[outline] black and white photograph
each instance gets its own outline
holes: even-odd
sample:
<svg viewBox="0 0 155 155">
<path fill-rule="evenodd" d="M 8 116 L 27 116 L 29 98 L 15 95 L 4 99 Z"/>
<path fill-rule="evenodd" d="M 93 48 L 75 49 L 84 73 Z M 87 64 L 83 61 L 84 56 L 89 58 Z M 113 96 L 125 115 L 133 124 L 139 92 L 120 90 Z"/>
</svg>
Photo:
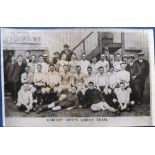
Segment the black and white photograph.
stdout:
<svg viewBox="0 0 155 155">
<path fill-rule="evenodd" d="M 4 114 L 6 126 L 123 126 L 143 126 L 151 125 L 151 54 L 153 31 L 146 29 L 135 29 L 95 28 L 24 28 L 2 28 L 1 39 L 2 37 L 3 73 L 3 78 Z"/>
</svg>

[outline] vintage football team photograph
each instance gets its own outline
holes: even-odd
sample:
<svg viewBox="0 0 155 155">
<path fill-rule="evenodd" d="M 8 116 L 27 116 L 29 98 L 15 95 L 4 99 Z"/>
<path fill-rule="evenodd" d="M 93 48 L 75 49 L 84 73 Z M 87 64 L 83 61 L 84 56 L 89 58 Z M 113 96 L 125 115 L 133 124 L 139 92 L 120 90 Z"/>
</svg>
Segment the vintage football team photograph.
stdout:
<svg viewBox="0 0 155 155">
<path fill-rule="evenodd" d="M 144 29 L 128 30 L 129 29 L 120 30 L 116 29 L 92 28 L 67 28 L 47 29 L 31 28 L 26 29 L 18 28 L 3 28 L 2 31 L 3 67 L 4 75 L 4 114 L 6 118 L 19 117 L 17 118 L 34 117 L 127 117 L 150 116 L 151 103 L 150 98 L 150 52 L 148 31 Z"/>
</svg>

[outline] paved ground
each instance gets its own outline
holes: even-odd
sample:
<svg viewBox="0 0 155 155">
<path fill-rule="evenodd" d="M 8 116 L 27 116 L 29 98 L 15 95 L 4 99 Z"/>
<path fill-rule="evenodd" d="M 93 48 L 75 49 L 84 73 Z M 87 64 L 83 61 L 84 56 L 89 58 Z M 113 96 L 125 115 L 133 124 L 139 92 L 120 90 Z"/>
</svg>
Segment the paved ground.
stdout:
<svg viewBox="0 0 155 155">
<path fill-rule="evenodd" d="M 5 99 L 6 108 L 5 109 L 6 117 L 113 117 L 117 115 L 111 113 L 107 111 L 93 112 L 89 109 L 84 109 L 86 108 L 81 109 L 77 109 L 71 110 L 69 111 L 65 109 L 60 111 L 54 112 L 50 111 L 46 111 L 39 114 L 37 114 L 34 112 L 33 112 L 29 114 L 25 114 L 24 112 L 20 112 L 12 102 L 12 101 L 9 95 Z M 121 116 L 149 116 L 150 114 L 150 109 L 149 102 L 148 104 L 146 100 L 142 105 L 135 105 L 134 110 L 130 112 L 123 112 L 122 111 Z M 119 117 L 118 115 L 117 117 Z"/>
</svg>

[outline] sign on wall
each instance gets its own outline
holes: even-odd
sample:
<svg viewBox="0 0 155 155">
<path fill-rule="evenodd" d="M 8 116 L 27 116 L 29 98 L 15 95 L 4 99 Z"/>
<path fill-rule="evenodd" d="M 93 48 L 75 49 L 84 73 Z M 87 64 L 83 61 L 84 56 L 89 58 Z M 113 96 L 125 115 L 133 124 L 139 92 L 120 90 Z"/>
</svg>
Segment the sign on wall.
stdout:
<svg viewBox="0 0 155 155">
<path fill-rule="evenodd" d="M 40 44 L 41 42 L 41 37 L 38 33 L 32 32 L 11 32 L 11 34 L 8 38 L 8 43 L 11 44 Z"/>
</svg>

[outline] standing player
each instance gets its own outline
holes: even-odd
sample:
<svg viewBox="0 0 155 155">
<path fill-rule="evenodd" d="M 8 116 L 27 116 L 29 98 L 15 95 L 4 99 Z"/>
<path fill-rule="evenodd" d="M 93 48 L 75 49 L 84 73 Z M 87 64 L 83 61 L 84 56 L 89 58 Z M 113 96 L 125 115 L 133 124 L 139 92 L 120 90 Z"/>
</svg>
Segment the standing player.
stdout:
<svg viewBox="0 0 155 155">
<path fill-rule="evenodd" d="M 36 55 L 32 55 L 31 58 L 31 62 L 28 63 L 28 66 L 30 67 L 30 71 L 33 75 L 35 73 L 36 61 Z"/>
<path fill-rule="evenodd" d="M 83 53 L 82 55 L 82 59 L 79 63 L 79 64 L 81 67 L 81 73 L 84 75 L 88 74 L 87 73 L 87 67 L 90 66 L 90 63 L 87 59 L 86 61 L 86 53 Z"/>
<path fill-rule="evenodd" d="M 101 65 L 104 69 L 104 72 L 107 73 L 109 69 L 109 63 L 110 62 L 106 61 L 105 56 L 105 54 L 101 54 L 101 60 L 96 63 L 96 69 L 98 70 Z"/>
<path fill-rule="evenodd" d="M 125 70 L 126 66 L 126 64 L 125 63 L 121 63 L 120 66 L 121 67 L 121 71 L 120 71 L 117 73 L 118 77 L 118 82 L 120 83 L 121 82 L 125 83 L 125 86 L 129 86 L 130 78 L 130 73 L 129 72 Z"/>
<path fill-rule="evenodd" d="M 92 69 L 92 72 L 95 74 L 99 73 L 98 72 L 98 70 L 96 68 L 97 58 L 94 56 L 92 59 L 91 65 Z"/>
<path fill-rule="evenodd" d="M 116 59 L 114 63 L 113 64 L 114 69 L 117 73 L 118 72 L 121 70 L 120 64 L 122 63 L 121 56 L 118 52 L 116 55 Z"/>
</svg>

